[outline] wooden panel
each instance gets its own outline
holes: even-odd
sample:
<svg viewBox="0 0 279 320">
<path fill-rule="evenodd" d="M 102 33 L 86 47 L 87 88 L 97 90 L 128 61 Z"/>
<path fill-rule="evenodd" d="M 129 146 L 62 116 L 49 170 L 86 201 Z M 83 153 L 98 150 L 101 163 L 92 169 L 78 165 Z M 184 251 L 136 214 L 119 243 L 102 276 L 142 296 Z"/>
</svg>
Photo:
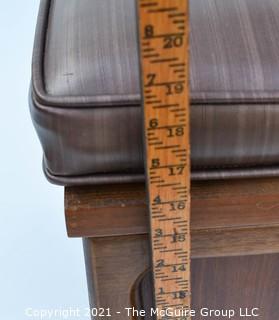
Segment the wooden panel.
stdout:
<svg viewBox="0 0 279 320">
<path fill-rule="evenodd" d="M 279 311 L 279 273 L 278 269 L 279 261 L 279 254 L 274 255 L 265 255 L 257 256 L 197 259 L 192 261 L 192 308 L 198 313 L 196 318 L 201 319 L 200 313 L 202 308 L 208 308 L 214 310 L 231 310 L 235 311 L 235 316 L 230 318 L 236 320 L 247 319 L 272 320 L 277 319 Z M 137 302 L 136 306 L 148 310 L 152 307 L 153 298 L 152 293 L 151 272 L 148 272 L 137 285 L 132 294 Z M 240 317 L 240 307 L 243 313 L 248 309 L 250 314 L 253 308 L 258 308 L 259 317 Z M 209 316 L 204 319 L 229 319 L 225 316 Z M 156 319 L 151 317 L 145 317 L 144 320 Z"/>
<path fill-rule="evenodd" d="M 257 227 L 255 228 L 243 228 L 213 229 L 192 232 L 192 240 L 191 244 L 192 258 L 211 257 L 234 256 L 247 255 L 251 255 L 269 253 L 275 253 L 279 252 L 279 227 Z"/>
<path fill-rule="evenodd" d="M 207 307 L 213 309 L 232 309 L 239 310 L 239 308 L 260 308 L 260 315 L 259 320 L 276 320 L 279 310 L 279 273 L 278 269 L 279 261 L 279 254 L 268 254 L 261 255 L 192 259 L 192 287 L 193 309 L 199 311 L 200 308 Z M 136 236 L 108 237 L 98 239 L 94 238 L 84 239 L 85 256 L 91 307 L 110 307 L 114 311 L 120 311 L 127 307 L 134 306 L 148 310 L 152 305 L 153 300 L 150 268 L 148 235 L 138 235 Z M 120 316 L 112 319 L 130 319 L 122 312 Z M 208 317 L 205 319 L 228 319 L 224 317 Z M 241 320 L 238 315 L 232 319 Z"/>
<path fill-rule="evenodd" d="M 113 237 L 109 237 L 97 239 L 96 238 L 84 239 L 84 246 L 86 266 L 90 303 L 91 307 L 100 308 L 110 308 L 113 315 L 112 319 L 118 320 L 131 319 L 125 315 L 124 308 L 132 306 L 131 294 L 134 284 L 139 276 L 150 266 L 149 251 L 149 244 L 146 236 L 137 236 Z M 117 314 L 118 311 L 122 311 L 121 314 Z"/>
<path fill-rule="evenodd" d="M 192 215 L 191 220 L 193 257 L 272 253 L 279 252 L 279 179 L 253 179 L 251 180 L 227 181 L 217 181 L 193 183 L 192 190 Z M 65 188 L 65 204 L 67 228 L 70 237 L 103 237 L 116 235 L 148 234 L 148 215 L 143 184 L 133 185 L 110 186 L 75 188 Z"/>
</svg>

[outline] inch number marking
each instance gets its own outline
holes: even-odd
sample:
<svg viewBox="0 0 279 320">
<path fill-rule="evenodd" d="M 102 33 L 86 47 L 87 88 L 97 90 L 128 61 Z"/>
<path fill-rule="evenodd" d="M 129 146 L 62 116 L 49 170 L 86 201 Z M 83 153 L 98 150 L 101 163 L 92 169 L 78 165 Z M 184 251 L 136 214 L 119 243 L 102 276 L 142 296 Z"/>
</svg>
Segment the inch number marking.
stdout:
<svg viewBox="0 0 279 320">
<path fill-rule="evenodd" d="M 190 169 L 189 118 L 188 63 L 188 1 L 184 0 L 138 0 L 138 5 L 142 85 L 144 96 L 144 125 L 145 131 L 147 184 L 150 201 L 149 205 L 153 259 L 154 288 L 156 307 L 162 310 L 176 305 L 185 310 L 190 310 Z M 159 315 L 157 320 L 166 320 L 170 318 Z M 189 315 L 178 319 L 190 319 Z"/>
</svg>

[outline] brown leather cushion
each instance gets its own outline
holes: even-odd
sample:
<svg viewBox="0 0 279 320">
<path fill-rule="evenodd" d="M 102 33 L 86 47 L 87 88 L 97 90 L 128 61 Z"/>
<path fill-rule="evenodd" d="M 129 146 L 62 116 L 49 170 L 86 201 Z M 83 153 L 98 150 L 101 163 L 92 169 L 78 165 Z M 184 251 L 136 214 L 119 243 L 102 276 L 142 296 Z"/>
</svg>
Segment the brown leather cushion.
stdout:
<svg viewBox="0 0 279 320">
<path fill-rule="evenodd" d="M 143 180 L 142 135 L 139 76 L 135 14 L 135 0 L 42 0 L 35 41 L 30 105 L 33 119 L 44 150 L 44 167 L 49 180 L 61 184 L 79 184 L 136 181 Z M 279 175 L 279 147 L 279 75 L 279 2 L 275 0 L 190 0 L 191 37 L 190 41 L 191 55 L 191 116 L 192 174 L 195 179 Z"/>
</svg>

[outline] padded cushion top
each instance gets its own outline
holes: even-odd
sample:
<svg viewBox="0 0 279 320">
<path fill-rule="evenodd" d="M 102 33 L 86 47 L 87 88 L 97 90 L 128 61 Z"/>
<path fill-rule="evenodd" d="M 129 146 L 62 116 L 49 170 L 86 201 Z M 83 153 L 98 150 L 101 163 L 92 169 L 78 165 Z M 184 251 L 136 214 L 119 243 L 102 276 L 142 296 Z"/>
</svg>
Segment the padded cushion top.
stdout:
<svg viewBox="0 0 279 320">
<path fill-rule="evenodd" d="M 194 0 L 190 2 L 191 36 L 190 44 L 191 56 L 191 96 L 193 102 L 200 101 L 208 102 L 213 101 L 256 100 L 265 98 L 278 100 L 279 96 L 279 2 L 275 0 Z M 68 96 L 95 97 L 106 96 L 107 101 L 111 101 L 114 95 L 123 96 L 123 100 L 136 97 L 140 99 L 139 73 L 136 35 L 135 0 L 126 0 L 52 0 L 51 3 L 44 63 L 45 79 L 45 89 L 48 94 L 54 96 Z"/>
<path fill-rule="evenodd" d="M 33 120 L 44 150 L 44 169 L 51 182 L 62 184 L 87 184 L 132 181 L 143 181 L 143 154 L 140 92 L 135 10 L 135 0 L 41 0 L 41 4 L 34 48 L 31 97 L 30 104 Z M 279 175 L 279 148 L 279 40 L 279 2 L 275 0 L 190 0 L 190 39 L 191 61 L 190 65 L 191 109 L 192 173 L 195 179 Z"/>
</svg>

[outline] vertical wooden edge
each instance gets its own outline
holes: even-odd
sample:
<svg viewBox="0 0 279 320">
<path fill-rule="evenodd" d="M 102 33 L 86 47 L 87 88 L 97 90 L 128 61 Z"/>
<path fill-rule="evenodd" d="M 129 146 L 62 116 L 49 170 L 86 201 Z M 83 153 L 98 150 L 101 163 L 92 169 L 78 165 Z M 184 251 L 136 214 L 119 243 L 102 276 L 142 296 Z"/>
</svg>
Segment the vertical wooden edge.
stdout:
<svg viewBox="0 0 279 320">
<path fill-rule="evenodd" d="M 86 273 L 88 290 L 89 300 L 89 301 L 91 308 L 96 307 L 94 308 L 99 307 L 98 284 L 95 267 L 94 263 L 93 263 L 95 255 L 94 251 L 94 247 L 92 239 L 87 238 L 83 238 L 83 244 L 84 256 Z"/>
</svg>

